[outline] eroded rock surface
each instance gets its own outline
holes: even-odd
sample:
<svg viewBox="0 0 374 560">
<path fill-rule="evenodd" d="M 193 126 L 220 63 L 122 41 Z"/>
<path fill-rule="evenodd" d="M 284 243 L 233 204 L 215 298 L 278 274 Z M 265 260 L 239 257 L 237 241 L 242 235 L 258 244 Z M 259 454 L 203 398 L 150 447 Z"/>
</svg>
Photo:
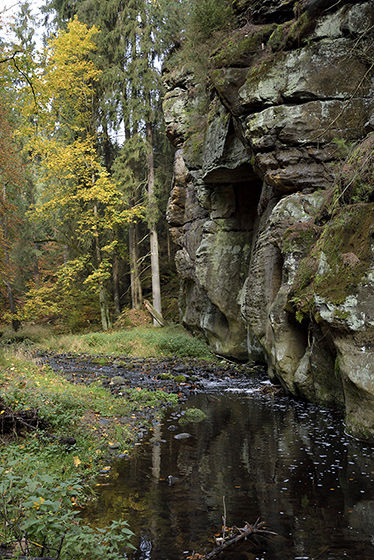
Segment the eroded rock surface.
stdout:
<svg viewBox="0 0 374 560">
<path fill-rule="evenodd" d="M 174 182 L 167 213 L 172 235 L 179 248 L 176 259 L 181 282 L 180 309 L 185 326 L 203 332 L 217 353 L 235 359 L 267 362 L 270 377 L 280 381 L 289 392 L 328 405 L 345 407 L 348 430 L 356 436 L 374 438 L 374 133 L 374 4 L 366 1 L 331 2 L 327 0 L 279 1 L 236 0 L 234 4 L 239 24 L 211 53 L 209 75 L 209 110 L 198 118 L 198 94 L 193 74 L 180 68 L 165 70 L 166 93 L 164 107 L 168 136 L 176 147 Z"/>
</svg>

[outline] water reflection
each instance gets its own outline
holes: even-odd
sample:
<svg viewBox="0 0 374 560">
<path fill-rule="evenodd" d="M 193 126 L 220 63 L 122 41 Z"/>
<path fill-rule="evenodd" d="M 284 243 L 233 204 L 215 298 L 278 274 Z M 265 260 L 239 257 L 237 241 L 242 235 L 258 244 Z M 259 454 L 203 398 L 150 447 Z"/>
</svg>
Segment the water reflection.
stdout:
<svg viewBox="0 0 374 560">
<path fill-rule="evenodd" d="M 373 538 L 374 534 L 374 460 L 371 448 L 346 436 L 343 431 L 342 421 L 330 412 L 306 403 L 295 403 L 286 398 L 273 399 L 256 394 L 199 394 L 190 399 L 187 406 L 201 408 L 208 416 L 203 422 L 180 427 L 175 411 L 161 424 L 155 425 L 153 433 L 146 443 L 138 447 L 132 459 L 118 462 L 110 485 L 101 488 L 99 501 L 86 511 L 87 520 L 102 526 L 120 517 L 128 520 L 139 541 L 133 543 L 139 549 L 128 557 L 132 560 L 179 560 L 185 558 L 194 550 L 204 553 L 214 548 L 210 538 L 221 529 L 224 495 L 228 524 L 240 526 L 261 517 L 278 536 L 257 546 L 246 543 L 239 549 L 225 553 L 225 558 L 281 560 L 296 559 L 345 560 L 350 559 L 371 560 L 374 556 Z M 174 435 L 188 431 L 192 437 L 178 440 Z"/>
</svg>

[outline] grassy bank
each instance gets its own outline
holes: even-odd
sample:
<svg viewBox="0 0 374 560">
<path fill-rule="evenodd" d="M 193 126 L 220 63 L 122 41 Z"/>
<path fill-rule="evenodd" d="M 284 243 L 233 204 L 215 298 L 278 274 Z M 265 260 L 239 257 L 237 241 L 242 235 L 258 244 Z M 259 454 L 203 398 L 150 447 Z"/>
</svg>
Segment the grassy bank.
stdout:
<svg viewBox="0 0 374 560">
<path fill-rule="evenodd" d="M 191 335 L 184 329 L 178 326 L 162 328 L 154 328 L 150 326 L 144 326 L 106 332 L 92 332 L 78 335 L 56 334 L 53 330 L 47 327 L 33 326 L 24 326 L 16 333 L 9 327 L 3 329 L 1 340 L 3 344 L 16 341 L 23 341 L 23 345 L 55 352 L 63 352 L 115 355 L 122 355 L 138 357 L 148 357 L 161 358 L 165 356 L 175 356 L 181 358 L 193 357 L 208 360 L 214 359 L 212 353 L 204 341 Z"/>
<path fill-rule="evenodd" d="M 110 468 L 107 460 L 112 448 L 121 453 L 128 454 L 137 438 L 138 430 L 156 410 L 160 414 L 164 405 L 176 403 L 176 396 L 157 391 L 153 392 L 139 388 L 136 399 L 115 398 L 99 384 L 89 386 L 72 384 L 34 360 L 31 349 L 111 355 L 130 355 L 148 357 L 178 356 L 211 359 L 211 355 L 204 343 L 177 328 L 159 329 L 144 327 L 108 333 L 92 333 L 76 336 L 57 336 L 49 330 L 25 327 L 15 334 L 3 331 L 0 353 L 0 423 L 2 427 L 0 453 L 0 540 L 23 557 L 48 556 L 63 559 L 118 559 L 130 542 L 131 534 L 125 520 L 113 523 L 102 531 L 80 525 L 79 508 L 88 499 L 94 499 L 92 490 Z M 18 339 L 18 345 L 9 346 L 12 337 Z"/>
</svg>

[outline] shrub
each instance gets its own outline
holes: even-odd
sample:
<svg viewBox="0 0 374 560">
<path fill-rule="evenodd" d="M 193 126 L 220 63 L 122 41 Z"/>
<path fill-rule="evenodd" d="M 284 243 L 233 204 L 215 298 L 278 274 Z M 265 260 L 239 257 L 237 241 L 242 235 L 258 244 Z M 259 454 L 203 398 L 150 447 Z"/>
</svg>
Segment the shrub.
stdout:
<svg viewBox="0 0 374 560">
<path fill-rule="evenodd" d="M 341 193 L 339 196 L 341 202 L 350 203 L 367 202 L 372 200 L 374 187 L 374 133 L 370 133 L 365 138 L 350 149 L 348 156 L 342 166 L 339 179 Z"/>
<path fill-rule="evenodd" d="M 225 27 L 226 27 L 232 13 L 231 3 L 226 0 L 198 0 L 194 6 L 192 16 L 192 23 L 195 28 L 203 37 L 207 38 L 212 35 L 212 33 Z"/>
<path fill-rule="evenodd" d="M 159 345 L 160 348 L 164 353 L 186 358 L 190 357 L 193 358 L 210 359 L 212 358 L 212 354 L 209 348 L 205 342 L 199 338 L 191 336 L 185 331 L 175 329 L 174 331 L 170 329 L 164 332 L 164 337 L 160 338 Z"/>
<path fill-rule="evenodd" d="M 0 466 L 0 523 L 3 527 L 3 536 L 8 545 L 19 551 L 21 555 L 37 557 L 44 555 L 63 558 L 99 560 L 103 559 L 116 560 L 126 548 L 134 548 L 129 541 L 133 534 L 125 521 L 114 521 L 110 526 L 103 529 L 95 529 L 83 525 L 81 520 L 76 518 L 77 512 L 76 506 L 84 497 L 83 484 L 78 476 L 62 480 L 60 474 L 47 474 L 47 465 L 42 454 L 35 455 L 32 450 L 22 456 L 18 455 L 9 461 L 9 453 L 6 466 Z"/>
</svg>

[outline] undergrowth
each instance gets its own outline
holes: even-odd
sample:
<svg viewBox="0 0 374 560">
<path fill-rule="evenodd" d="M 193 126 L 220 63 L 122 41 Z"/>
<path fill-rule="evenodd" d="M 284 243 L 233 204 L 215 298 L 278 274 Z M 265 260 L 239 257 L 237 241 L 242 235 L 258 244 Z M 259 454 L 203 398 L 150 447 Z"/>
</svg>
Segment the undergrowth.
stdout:
<svg viewBox="0 0 374 560">
<path fill-rule="evenodd" d="M 101 529 L 84 526 L 79 518 L 79 509 L 89 499 L 93 498 L 92 486 L 101 471 L 106 469 L 105 465 L 111 444 L 115 441 L 122 453 L 128 453 L 136 439 L 139 422 L 144 424 L 150 410 L 167 402 L 175 403 L 175 395 L 138 389 L 126 398 L 117 399 L 101 386 L 93 384 L 89 386 L 72 384 L 46 367 L 39 364 L 28 355 L 2 349 L 0 353 L 0 399 L 16 416 L 19 411 L 36 409 L 45 429 L 34 429 L 0 434 L 0 541 L 13 552 L 15 556 L 38 557 L 47 556 L 61 559 L 98 560 L 104 558 L 111 560 L 122 558 L 127 548 L 131 547 L 130 541 L 132 534 L 125 520 L 113 521 L 110 526 Z"/>
<path fill-rule="evenodd" d="M 98 332 L 76 335 L 54 335 L 51 331 L 47 336 L 43 336 L 34 342 L 27 337 L 27 344 L 34 344 L 37 348 L 49 351 L 96 354 L 117 355 L 123 355 L 137 357 L 144 357 L 161 358 L 165 357 L 194 358 L 209 360 L 213 360 L 213 355 L 207 344 L 200 337 L 193 336 L 181 327 L 155 328 L 151 326 L 143 326 L 134 328 L 108 332 Z M 23 336 L 22 329 L 17 334 Z"/>
</svg>

